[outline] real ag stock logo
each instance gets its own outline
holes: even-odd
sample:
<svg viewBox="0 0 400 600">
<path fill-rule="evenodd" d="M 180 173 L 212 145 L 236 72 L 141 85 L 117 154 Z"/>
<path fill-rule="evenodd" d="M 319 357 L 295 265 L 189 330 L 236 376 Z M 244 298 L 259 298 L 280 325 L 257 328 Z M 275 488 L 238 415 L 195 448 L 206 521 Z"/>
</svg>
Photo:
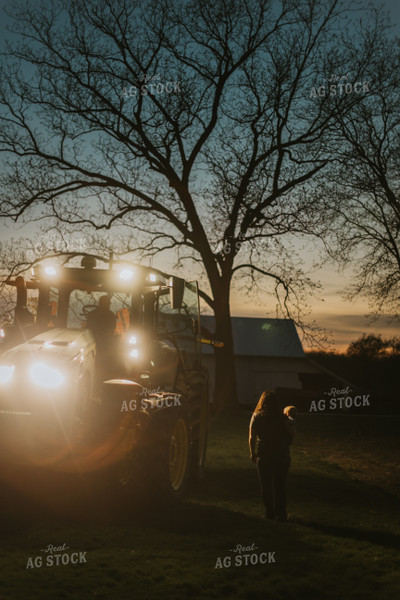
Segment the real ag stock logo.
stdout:
<svg viewBox="0 0 400 600">
<path fill-rule="evenodd" d="M 232 236 L 226 239 L 220 241 L 216 247 L 215 254 L 219 254 L 223 256 L 230 254 L 233 252 L 236 254 L 239 252 L 242 246 L 245 241 L 245 237 L 241 231 L 236 238 Z"/>
<path fill-rule="evenodd" d="M 141 410 L 148 410 L 165 407 L 170 408 L 180 406 L 182 405 L 181 398 L 181 394 L 170 392 L 162 392 L 159 387 L 157 389 L 151 390 L 144 388 L 138 395 L 138 397 L 134 397 L 129 401 L 123 400 L 121 407 L 121 412 Z"/>
<path fill-rule="evenodd" d="M 171 81 L 173 80 L 166 81 L 162 80 L 160 73 L 153 75 L 142 75 L 136 85 L 124 86 L 121 94 L 124 99 L 134 98 L 141 96 L 158 96 L 166 94 L 172 94 L 181 93 L 182 91 L 180 87 L 181 81 Z"/>
<path fill-rule="evenodd" d="M 340 76 L 336 75 L 331 75 L 328 79 L 326 84 L 312 87 L 310 94 L 310 98 L 321 98 L 328 97 L 332 98 L 352 94 L 354 93 L 358 95 L 362 94 L 366 94 L 370 92 L 370 81 L 359 81 L 351 82 L 349 72 L 345 75 Z"/>
<path fill-rule="evenodd" d="M 340 389 L 333 387 L 327 392 L 323 393 L 328 398 L 322 398 L 319 400 L 312 400 L 310 407 L 309 412 L 322 412 L 326 410 L 334 411 L 335 410 L 349 409 L 353 407 L 359 408 L 364 407 L 370 407 L 370 394 L 354 395 L 354 394 L 348 385 L 346 388 Z"/>
<path fill-rule="evenodd" d="M 267 564 L 276 563 L 275 552 L 257 552 L 258 548 L 254 542 L 250 545 L 245 546 L 241 544 L 237 544 L 234 548 L 228 551 L 232 554 L 222 557 L 217 557 L 216 563 L 214 569 L 217 569 L 255 565 L 259 564 L 263 565 Z"/>
<path fill-rule="evenodd" d="M 29 557 L 27 562 L 26 569 L 40 568 L 44 566 L 47 567 L 59 566 L 63 565 L 65 566 L 69 564 L 75 565 L 85 563 L 87 562 L 86 557 L 86 552 L 67 552 L 69 548 L 65 543 L 60 546 L 54 546 L 50 544 L 44 549 L 40 551 L 45 554 L 33 557 Z"/>
<path fill-rule="evenodd" d="M 91 242 L 90 237 L 86 236 L 64 233 L 62 235 L 56 232 L 49 231 L 48 233 L 39 240 L 33 243 L 32 247 L 26 251 L 26 260 L 33 261 L 38 257 L 42 257 L 46 254 L 51 253 L 74 252 L 86 252 L 90 246 Z"/>
</svg>

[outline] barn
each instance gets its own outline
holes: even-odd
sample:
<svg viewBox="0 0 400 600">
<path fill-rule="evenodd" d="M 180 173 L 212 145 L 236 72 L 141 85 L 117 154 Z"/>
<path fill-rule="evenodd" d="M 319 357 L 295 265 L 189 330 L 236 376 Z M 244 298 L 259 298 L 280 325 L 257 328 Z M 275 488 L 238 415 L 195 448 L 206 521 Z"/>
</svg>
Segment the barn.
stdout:
<svg viewBox="0 0 400 600">
<path fill-rule="evenodd" d="M 321 373 L 318 367 L 307 359 L 293 321 L 288 319 L 237 317 L 232 317 L 233 335 L 239 403 L 243 405 L 254 405 L 258 399 L 262 391 L 266 389 L 280 389 L 285 395 L 290 397 L 291 389 L 296 397 L 302 394 L 306 382 Z M 202 350 L 204 363 L 209 369 L 211 385 L 214 380 L 215 366 L 214 352 L 219 351 L 203 344 Z M 211 333 L 215 331 L 214 317 L 202 315 L 201 320 L 203 330 Z"/>
</svg>

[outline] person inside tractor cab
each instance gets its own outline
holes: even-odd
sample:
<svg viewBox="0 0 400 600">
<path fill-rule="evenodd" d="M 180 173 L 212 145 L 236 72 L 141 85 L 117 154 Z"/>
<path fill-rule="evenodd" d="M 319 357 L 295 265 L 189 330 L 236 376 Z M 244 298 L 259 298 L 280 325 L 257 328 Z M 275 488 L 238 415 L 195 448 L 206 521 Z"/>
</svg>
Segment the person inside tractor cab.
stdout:
<svg viewBox="0 0 400 600">
<path fill-rule="evenodd" d="M 99 298 L 98 306 L 88 314 L 86 322 L 86 328 L 91 330 L 94 336 L 96 343 L 96 366 L 97 376 L 99 380 L 103 380 L 113 376 L 115 363 L 116 351 L 116 339 L 114 336 L 116 324 L 116 316 L 110 309 L 111 299 L 111 295 L 104 295 Z"/>
<path fill-rule="evenodd" d="M 17 289 L 17 301 L 15 311 L 15 323 L 18 327 L 22 327 L 34 324 L 35 319 L 33 314 L 28 310 L 27 305 L 27 290 L 25 280 L 22 276 L 18 276 L 15 281 L 15 285 Z"/>
<path fill-rule="evenodd" d="M 91 330 L 95 338 L 97 346 L 99 351 L 105 350 L 109 345 L 113 343 L 114 334 L 116 323 L 116 315 L 110 310 L 111 296 L 107 295 L 102 295 L 99 300 L 98 306 L 87 315 L 86 327 Z"/>
<path fill-rule="evenodd" d="M 7 281 L 8 285 L 13 285 L 16 289 L 17 297 L 14 315 L 14 320 L 13 325 L 8 327 L 3 331 L 5 338 L 5 348 L 9 345 L 12 346 L 23 342 L 35 335 L 35 317 L 27 308 L 28 299 L 26 282 L 23 276 L 17 276 L 15 281 Z"/>
</svg>

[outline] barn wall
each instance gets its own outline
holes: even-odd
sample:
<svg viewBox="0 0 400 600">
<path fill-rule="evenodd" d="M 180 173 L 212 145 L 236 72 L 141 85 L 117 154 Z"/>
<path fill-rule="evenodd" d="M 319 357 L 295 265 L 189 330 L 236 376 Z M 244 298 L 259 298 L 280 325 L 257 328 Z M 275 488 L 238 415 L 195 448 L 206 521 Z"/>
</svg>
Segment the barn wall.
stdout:
<svg viewBox="0 0 400 600">
<path fill-rule="evenodd" d="M 236 359 L 239 402 L 245 404 L 255 404 L 262 392 L 267 389 L 274 389 L 278 387 L 283 387 L 297 389 L 301 389 L 302 385 L 299 376 L 299 368 L 298 359 L 284 358 L 241 357 L 240 357 Z"/>
<path fill-rule="evenodd" d="M 278 387 L 292 388 L 299 390 L 303 387 L 298 373 L 309 372 L 315 372 L 315 368 L 310 365 L 306 359 L 296 358 L 289 358 L 240 356 L 235 358 L 237 383 L 239 400 L 239 404 L 255 404 L 263 390 L 268 389 L 274 389 Z M 215 366 L 213 354 L 203 355 L 203 362 L 209 368 L 210 380 L 210 398 L 213 399 Z"/>
</svg>

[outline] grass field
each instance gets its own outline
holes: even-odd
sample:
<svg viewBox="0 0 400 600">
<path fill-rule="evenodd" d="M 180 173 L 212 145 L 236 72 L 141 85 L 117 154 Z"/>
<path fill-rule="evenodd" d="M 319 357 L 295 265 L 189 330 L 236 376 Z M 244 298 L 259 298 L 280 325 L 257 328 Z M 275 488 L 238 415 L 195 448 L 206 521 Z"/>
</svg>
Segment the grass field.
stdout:
<svg viewBox="0 0 400 600">
<path fill-rule="evenodd" d="M 47 505 L 41 505 L 20 491 L 6 489 L 1 500 L 0 600 L 88 599 L 149 600 L 213 599 L 284 600 L 397 600 L 400 596 L 400 418 L 314 415 L 299 415 L 298 434 L 292 450 L 292 464 L 289 476 L 289 523 L 264 521 L 255 467 L 248 459 L 247 437 L 249 414 L 227 420 L 215 420 L 210 425 L 207 473 L 202 482 L 192 490 L 181 505 L 159 511 L 113 500 L 88 488 L 88 482 L 74 483 L 74 495 L 55 478 L 43 495 Z M 68 547 L 68 552 L 82 552 L 86 563 L 27 569 L 28 559 L 41 555 L 49 544 Z M 254 549 L 247 553 L 266 557 L 270 553 L 271 563 L 234 566 L 237 544 Z M 229 556 L 232 562 L 231 567 L 217 568 Z"/>
</svg>

